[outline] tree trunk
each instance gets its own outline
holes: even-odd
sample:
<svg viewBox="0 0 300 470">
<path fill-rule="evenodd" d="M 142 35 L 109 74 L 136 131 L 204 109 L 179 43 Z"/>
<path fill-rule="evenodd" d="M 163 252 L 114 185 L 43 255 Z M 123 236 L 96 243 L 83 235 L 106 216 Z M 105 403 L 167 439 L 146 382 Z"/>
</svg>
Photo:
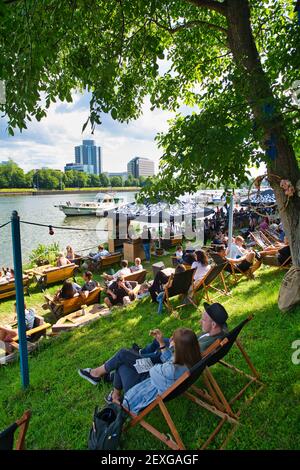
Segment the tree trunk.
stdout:
<svg viewBox="0 0 300 470">
<path fill-rule="evenodd" d="M 241 71 L 245 80 L 244 84 L 245 94 L 259 127 L 262 131 L 260 144 L 264 149 L 266 140 L 270 139 L 271 134 L 275 137 L 277 152 L 275 160 L 268 159 L 267 164 L 268 175 L 277 200 L 280 215 L 291 249 L 293 264 L 300 267 L 300 197 L 296 194 L 290 199 L 286 208 L 285 205 L 287 198 L 280 186 L 280 179 L 287 179 L 295 186 L 300 179 L 300 172 L 293 148 L 289 142 L 281 112 L 276 107 L 276 100 L 273 94 L 266 74 L 263 69 L 253 36 L 250 19 L 250 9 L 248 0 L 226 0 L 226 13 L 228 25 L 228 40 L 235 62 Z M 266 104 L 274 105 L 274 112 L 267 116 L 264 108 Z M 272 174 L 281 178 L 272 178 Z"/>
</svg>

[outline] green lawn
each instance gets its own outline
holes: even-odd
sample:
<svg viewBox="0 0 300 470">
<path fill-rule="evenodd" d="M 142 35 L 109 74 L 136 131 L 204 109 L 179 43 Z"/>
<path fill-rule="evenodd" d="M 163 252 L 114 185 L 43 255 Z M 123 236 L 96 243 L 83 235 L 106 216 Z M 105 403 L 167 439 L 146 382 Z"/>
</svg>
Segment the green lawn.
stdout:
<svg viewBox="0 0 300 470">
<path fill-rule="evenodd" d="M 30 388 L 24 393 L 20 388 L 19 365 L 15 364 L 0 368 L 0 428 L 4 427 L 23 413 L 28 408 L 32 410 L 32 418 L 28 433 L 27 444 L 28 449 L 86 449 L 87 437 L 95 405 L 104 406 L 103 398 L 111 388 L 107 383 L 96 388 L 79 377 L 76 370 L 80 367 L 97 366 L 119 348 L 129 346 L 135 341 L 142 345 L 149 341 L 149 330 L 158 326 L 169 336 L 176 327 L 183 325 L 199 331 L 198 321 L 202 310 L 201 303 L 198 310 L 190 306 L 185 309 L 180 320 L 166 314 L 159 316 L 156 312 L 156 306 L 147 299 L 123 309 L 116 309 L 111 317 L 101 319 L 84 328 L 43 341 L 36 352 L 30 358 Z M 242 333 L 241 340 L 266 386 L 251 404 L 243 407 L 240 425 L 227 446 L 230 449 L 300 449 L 299 421 L 300 411 L 300 365 L 293 365 L 291 358 L 293 341 L 300 338 L 300 308 L 295 309 L 292 313 L 283 315 L 277 308 L 278 289 L 284 273 L 272 268 L 262 268 L 257 274 L 256 279 L 251 281 L 244 280 L 232 288 L 232 296 L 221 298 L 230 315 L 229 326 L 233 327 L 248 315 L 254 313 L 255 317 Z M 185 444 L 188 449 L 197 449 L 218 422 L 217 418 L 182 397 L 167 405 Z M 123 435 L 123 449 L 164 449 L 163 445 L 139 426 Z M 244 383 L 219 366 L 215 366 L 212 371 L 228 397 L 234 396 L 237 386 Z M 13 300 L 0 303 L 0 319 L 3 324 L 12 317 Z M 50 320 L 50 315 L 42 310 L 43 296 L 35 292 L 27 301 L 29 305 L 35 307 Z M 229 362 L 246 370 L 245 365 L 236 348 L 230 354 Z M 163 431 L 168 432 L 158 412 L 153 412 L 150 420 Z"/>
</svg>

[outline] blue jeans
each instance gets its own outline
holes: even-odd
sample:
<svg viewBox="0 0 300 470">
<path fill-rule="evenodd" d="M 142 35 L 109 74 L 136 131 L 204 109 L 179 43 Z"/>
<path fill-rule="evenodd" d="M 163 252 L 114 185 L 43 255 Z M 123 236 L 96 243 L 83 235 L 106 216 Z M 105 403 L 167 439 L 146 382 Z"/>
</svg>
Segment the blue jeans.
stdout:
<svg viewBox="0 0 300 470">
<path fill-rule="evenodd" d="M 162 314 L 164 298 L 164 291 L 160 292 L 157 296 L 156 299 L 158 303 L 158 314 Z"/>
<path fill-rule="evenodd" d="M 150 250 L 150 243 L 143 243 L 143 248 L 145 253 L 146 261 L 149 262 L 151 257 Z"/>
</svg>

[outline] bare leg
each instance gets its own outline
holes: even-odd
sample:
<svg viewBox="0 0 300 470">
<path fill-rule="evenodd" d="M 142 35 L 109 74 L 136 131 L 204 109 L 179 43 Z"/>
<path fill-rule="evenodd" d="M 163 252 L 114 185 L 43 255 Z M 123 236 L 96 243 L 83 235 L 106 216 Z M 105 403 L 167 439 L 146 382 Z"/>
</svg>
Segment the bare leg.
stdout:
<svg viewBox="0 0 300 470">
<path fill-rule="evenodd" d="M 110 309 L 112 306 L 113 306 L 110 301 L 108 297 L 105 297 L 104 302 Z"/>
<path fill-rule="evenodd" d="M 105 365 L 102 365 L 97 368 L 93 369 L 90 370 L 90 374 L 94 377 L 96 377 L 98 378 L 103 376 L 107 374 L 107 372 L 105 368 Z"/>
</svg>

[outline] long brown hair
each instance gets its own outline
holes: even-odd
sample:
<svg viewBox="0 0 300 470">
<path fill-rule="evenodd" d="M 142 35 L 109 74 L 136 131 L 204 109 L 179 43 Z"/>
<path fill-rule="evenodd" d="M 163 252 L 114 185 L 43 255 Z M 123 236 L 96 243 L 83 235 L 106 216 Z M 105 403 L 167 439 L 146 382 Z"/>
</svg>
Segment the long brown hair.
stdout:
<svg viewBox="0 0 300 470">
<path fill-rule="evenodd" d="M 198 250 L 194 253 L 196 254 L 196 259 L 198 263 L 199 261 L 202 265 L 207 266 L 209 263 L 208 258 L 206 254 L 203 250 Z"/>
<path fill-rule="evenodd" d="M 194 332 L 190 329 L 184 328 L 179 328 L 174 331 L 173 335 L 173 339 L 175 348 L 174 355 L 174 363 L 176 364 L 185 365 L 189 368 L 193 367 L 196 363 L 200 361 L 201 355 L 199 344 L 197 337 Z"/>
</svg>

